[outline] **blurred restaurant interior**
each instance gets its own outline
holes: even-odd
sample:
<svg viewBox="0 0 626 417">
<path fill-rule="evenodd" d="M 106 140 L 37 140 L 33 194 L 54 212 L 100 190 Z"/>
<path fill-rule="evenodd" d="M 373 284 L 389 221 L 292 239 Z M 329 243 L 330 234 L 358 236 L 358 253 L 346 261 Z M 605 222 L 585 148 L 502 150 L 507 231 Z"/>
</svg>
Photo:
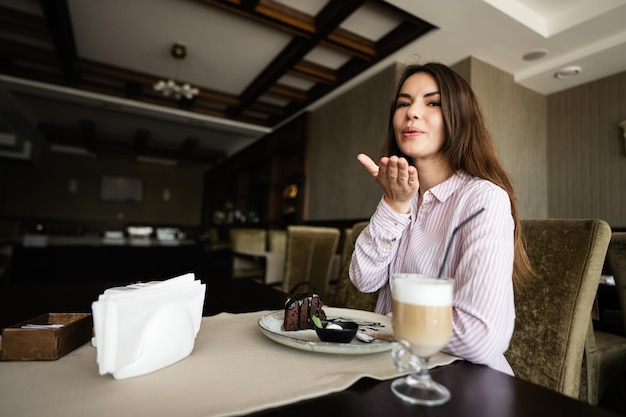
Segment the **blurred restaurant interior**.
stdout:
<svg viewBox="0 0 626 417">
<path fill-rule="evenodd" d="M 340 277 L 352 226 L 368 220 L 381 196 L 378 186 L 355 159 L 362 152 L 377 158 L 386 133 L 389 101 L 397 66 L 405 62 L 443 61 L 465 77 L 477 94 L 503 164 L 512 177 L 523 219 L 602 219 L 616 232 L 626 232 L 626 1 L 588 0 L 545 2 L 530 0 L 450 0 L 431 2 L 392 0 L 341 1 L 113 0 L 0 0 L 0 290 L 22 284 L 40 285 L 98 283 L 97 291 L 115 284 L 168 278 L 191 271 L 204 281 L 231 279 L 238 255 L 263 266 L 249 275 L 288 293 L 282 286 L 285 260 L 250 253 L 285 251 L 285 233 L 272 240 L 269 234 L 295 225 L 339 229 L 326 270 L 331 289 Z M 232 230 L 264 230 L 261 248 L 233 247 Z M 67 293 L 67 308 L 83 308 L 89 300 L 76 301 Z M 620 335 L 625 334 L 620 318 L 608 323 Z M 2 317 L 2 328 L 21 318 L 19 314 Z M 616 293 L 607 292 L 607 299 L 619 310 Z M 37 314 L 37 308 L 24 306 L 22 314 Z M 40 308 L 60 306 L 40 299 Z"/>
</svg>

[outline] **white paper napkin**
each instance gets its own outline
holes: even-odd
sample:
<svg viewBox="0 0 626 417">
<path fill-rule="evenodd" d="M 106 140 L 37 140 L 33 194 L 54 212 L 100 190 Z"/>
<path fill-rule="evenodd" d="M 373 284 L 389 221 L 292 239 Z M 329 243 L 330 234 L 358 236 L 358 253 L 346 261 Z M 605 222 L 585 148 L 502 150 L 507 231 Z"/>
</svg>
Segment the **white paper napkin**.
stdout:
<svg viewBox="0 0 626 417">
<path fill-rule="evenodd" d="M 196 280 L 194 274 L 190 273 L 167 280 L 135 284 L 124 287 L 116 287 L 105 290 L 92 305 L 95 337 L 91 341 L 97 349 L 97 361 L 100 375 L 111 373 L 117 380 L 150 373 L 179 361 L 188 356 L 193 349 L 195 338 L 200 328 L 205 294 L 205 285 Z"/>
</svg>

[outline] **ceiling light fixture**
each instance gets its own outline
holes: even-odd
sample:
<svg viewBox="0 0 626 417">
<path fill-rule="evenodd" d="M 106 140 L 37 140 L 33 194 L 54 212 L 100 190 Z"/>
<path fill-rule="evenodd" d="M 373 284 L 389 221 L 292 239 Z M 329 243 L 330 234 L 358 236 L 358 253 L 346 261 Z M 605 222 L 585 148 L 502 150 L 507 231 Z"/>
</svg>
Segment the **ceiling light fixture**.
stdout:
<svg viewBox="0 0 626 417">
<path fill-rule="evenodd" d="M 523 60 L 528 61 L 533 61 L 538 60 L 543 58 L 547 55 L 548 51 L 545 49 L 539 49 L 528 52 L 522 56 Z"/>
<path fill-rule="evenodd" d="M 163 96 L 168 97 L 172 97 L 177 100 L 183 97 L 189 100 L 191 100 L 199 94 L 199 89 L 190 85 L 189 83 L 180 84 L 176 81 L 172 79 L 160 80 L 153 85 L 153 89 L 162 93 Z M 186 46 L 178 42 L 173 44 L 171 51 L 171 55 L 177 60 L 176 73 L 176 79 L 180 78 L 179 77 L 180 61 L 186 57 Z"/>
<path fill-rule="evenodd" d="M 569 66 L 561 68 L 553 75 L 558 79 L 567 79 L 572 78 L 578 75 L 581 71 L 581 67 L 577 66 Z"/>
</svg>

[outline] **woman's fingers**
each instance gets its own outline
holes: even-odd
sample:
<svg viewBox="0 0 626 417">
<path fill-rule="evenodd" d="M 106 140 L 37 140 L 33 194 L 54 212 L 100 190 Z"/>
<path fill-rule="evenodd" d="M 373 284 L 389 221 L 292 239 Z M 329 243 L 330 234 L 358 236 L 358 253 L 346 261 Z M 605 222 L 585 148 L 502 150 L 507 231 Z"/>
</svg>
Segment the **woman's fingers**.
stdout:
<svg viewBox="0 0 626 417">
<path fill-rule="evenodd" d="M 357 158 L 359 161 L 364 167 L 373 177 L 377 177 L 379 173 L 379 166 L 368 156 L 362 153 L 357 156 Z"/>
<path fill-rule="evenodd" d="M 408 172 L 408 176 L 407 181 L 410 186 L 415 186 L 418 182 L 418 176 L 416 168 L 412 166 L 409 166 L 407 172 Z"/>
<path fill-rule="evenodd" d="M 400 213 L 406 213 L 410 210 L 409 206 L 410 202 L 417 192 L 419 187 L 418 177 L 416 168 L 410 165 L 406 159 L 395 156 L 387 157 L 382 157 L 377 165 L 369 156 L 361 153 L 356 157 L 365 168 L 375 179 L 383 189 L 384 197 L 385 201 L 395 210 Z"/>
<path fill-rule="evenodd" d="M 396 181 L 397 181 L 398 175 L 399 175 L 398 158 L 397 156 L 392 156 L 388 158 L 388 163 L 387 161 L 385 172 L 386 170 L 386 175 L 390 182 L 392 183 Z"/>
<path fill-rule="evenodd" d="M 415 167 L 411 166 L 405 158 L 394 156 L 381 158 L 378 165 L 367 155 L 361 153 L 356 157 L 364 167 L 381 185 L 386 193 L 392 194 L 403 193 L 407 191 L 411 194 L 415 190 L 418 180 L 417 172 Z M 408 185 L 409 190 L 406 189 Z"/>
<path fill-rule="evenodd" d="M 408 162 L 405 158 L 398 158 L 397 156 L 393 156 L 388 158 L 388 162 L 385 167 L 386 175 L 390 182 L 400 184 L 400 185 L 405 184 L 410 180 L 417 180 L 417 173 L 414 167 L 410 166 Z M 381 165 L 382 168 L 382 162 Z"/>
</svg>

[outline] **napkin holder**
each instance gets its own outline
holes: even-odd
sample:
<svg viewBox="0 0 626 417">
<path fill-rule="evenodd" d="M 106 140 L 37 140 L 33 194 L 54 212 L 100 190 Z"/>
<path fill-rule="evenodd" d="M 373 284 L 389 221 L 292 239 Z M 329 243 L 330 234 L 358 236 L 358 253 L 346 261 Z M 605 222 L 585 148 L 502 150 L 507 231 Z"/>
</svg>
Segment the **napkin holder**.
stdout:
<svg viewBox="0 0 626 417">
<path fill-rule="evenodd" d="M 2 360 L 57 360 L 89 341 L 92 336 L 92 316 L 88 313 L 47 313 L 10 326 L 3 330 L 1 355 Z M 55 324 L 63 326 L 58 328 L 22 328 L 26 325 L 35 325 L 42 326 Z"/>
<path fill-rule="evenodd" d="M 94 321 L 94 337 L 91 342 L 97 349 L 97 361 L 100 375 L 112 374 L 115 379 L 123 379 L 147 374 L 178 362 L 191 354 L 201 323 L 206 286 L 194 279 L 194 275 L 190 273 L 164 281 L 132 284 L 125 287 L 116 287 L 108 289 L 92 305 Z"/>
</svg>

